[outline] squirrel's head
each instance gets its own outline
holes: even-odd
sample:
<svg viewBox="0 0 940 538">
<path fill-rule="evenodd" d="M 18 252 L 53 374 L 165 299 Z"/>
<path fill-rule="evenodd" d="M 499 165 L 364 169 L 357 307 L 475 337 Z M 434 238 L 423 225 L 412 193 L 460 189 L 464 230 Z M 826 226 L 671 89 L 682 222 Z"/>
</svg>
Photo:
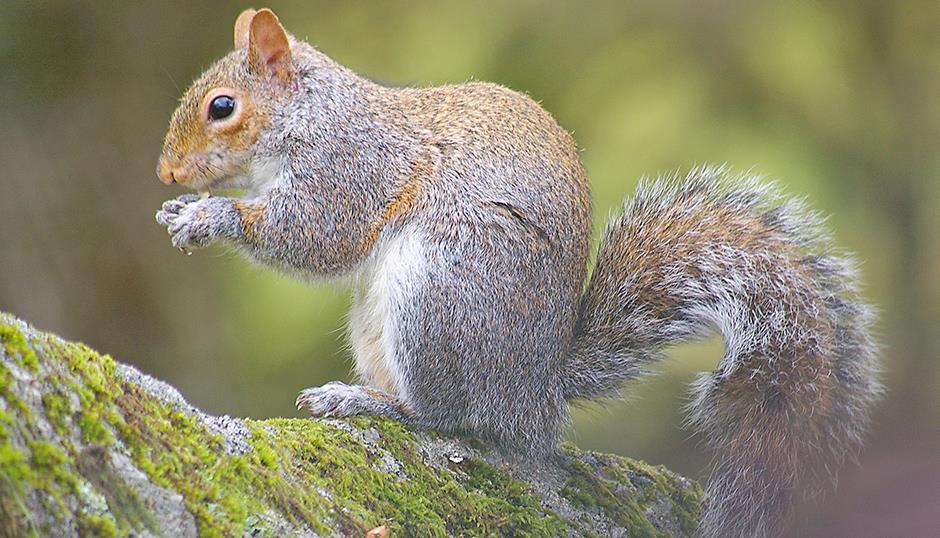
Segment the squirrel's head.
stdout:
<svg viewBox="0 0 940 538">
<path fill-rule="evenodd" d="M 290 38 L 271 10 L 245 10 L 236 20 L 234 34 L 235 50 L 212 66 L 187 90 L 172 117 L 156 172 L 163 183 L 177 183 L 199 191 L 213 186 L 222 187 L 240 186 L 239 181 L 249 172 L 255 152 L 255 143 L 268 124 L 273 101 L 290 90 L 295 72 L 293 67 Z"/>
</svg>

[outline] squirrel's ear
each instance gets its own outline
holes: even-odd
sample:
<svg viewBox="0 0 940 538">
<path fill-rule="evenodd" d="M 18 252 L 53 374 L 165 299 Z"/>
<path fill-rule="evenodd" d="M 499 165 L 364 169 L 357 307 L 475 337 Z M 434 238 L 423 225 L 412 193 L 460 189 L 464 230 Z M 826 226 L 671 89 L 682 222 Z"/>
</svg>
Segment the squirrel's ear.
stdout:
<svg viewBox="0 0 940 538">
<path fill-rule="evenodd" d="M 257 11 L 253 9 L 247 9 L 240 14 L 236 20 L 234 28 L 234 45 L 236 49 L 248 48 L 249 43 L 249 33 L 252 20 L 257 13 Z"/>
<path fill-rule="evenodd" d="M 252 68 L 260 73 L 266 71 L 276 75 L 283 81 L 289 80 L 293 73 L 289 40 L 276 15 L 270 9 L 263 9 L 256 12 L 250 19 L 248 42 L 249 62 Z"/>
</svg>

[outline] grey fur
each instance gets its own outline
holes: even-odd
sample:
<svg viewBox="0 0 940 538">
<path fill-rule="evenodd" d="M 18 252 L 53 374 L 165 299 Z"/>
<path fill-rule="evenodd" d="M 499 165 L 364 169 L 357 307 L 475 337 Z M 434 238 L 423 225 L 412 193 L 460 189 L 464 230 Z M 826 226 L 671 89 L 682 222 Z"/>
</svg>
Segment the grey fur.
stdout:
<svg viewBox="0 0 940 538">
<path fill-rule="evenodd" d="M 822 419 L 824 438 L 808 438 L 796 456 L 837 464 L 858 442 L 876 394 L 874 347 L 867 333 L 870 311 L 856 297 L 854 274 L 845 258 L 830 254 L 815 219 L 792 203 L 774 204 L 771 189 L 748 180 L 730 182 L 720 169 L 696 169 L 687 179 L 647 183 L 608 229 L 591 283 L 583 291 L 590 238 L 589 195 L 574 142 L 541 107 L 525 96 L 488 83 L 421 89 L 381 87 L 355 74 L 304 43 L 291 40 L 293 78 L 287 87 L 251 71 L 245 50 L 237 50 L 216 64 L 188 91 L 168 133 L 163 156 L 183 159 L 188 123 L 201 121 L 196 104 L 213 85 L 235 85 L 250 94 L 269 123 L 250 147 L 228 151 L 215 138 L 198 154 L 216 185 L 246 187 L 247 199 L 181 197 L 166 203 L 157 216 L 180 248 L 196 248 L 222 239 L 258 261 L 305 277 L 351 275 L 358 284 L 350 329 L 363 386 L 332 383 L 303 391 L 296 401 L 316 416 L 385 415 L 416 425 L 477 435 L 515 454 L 552 455 L 567 417 L 568 400 L 616 395 L 623 382 L 642 374 L 664 345 L 698 336 L 718 324 L 729 348 L 717 372 L 701 377 L 694 390 L 690 423 L 720 451 L 702 531 L 703 536 L 762 535 L 777 529 L 801 470 L 787 467 L 782 484 L 768 484 L 748 455 L 731 451 L 734 428 L 716 410 L 724 381 L 758 352 L 766 357 L 753 385 L 773 386 L 778 367 L 801 359 L 789 351 L 811 349 L 827 367 L 817 375 L 838 379 L 832 407 Z M 689 209 L 711 208 L 676 238 L 633 226 L 686 205 Z M 744 234 L 765 232 L 788 251 L 769 251 L 736 241 L 719 214 L 753 217 Z M 692 238 L 697 228 L 729 237 L 692 250 L 688 259 L 670 259 L 670 241 Z M 823 336 L 787 318 L 791 313 L 824 319 L 833 330 Z M 786 499 L 775 499 L 760 489 L 777 485 L 787 490 Z M 793 397 L 814 399 L 812 378 Z M 237 204 L 261 208 L 249 223 Z M 637 286 L 652 273 L 662 277 L 648 289 Z M 638 261 L 650 271 L 627 270 Z M 769 404 L 755 399 L 756 411 Z"/>
<path fill-rule="evenodd" d="M 844 458 L 858 448 L 868 423 L 871 404 L 880 396 L 876 348 L 868 332 L 874 313 L 858 296 L 856 271 L 850 257 L 834 251 L 817 215 L 792 200 L 780 201 L 774 189 L 751 178 L 730 177 L 722 168 L 702 168 L 691 171 L 684 181 L 674 178 L 644 184 L 608 228 L 598 255 L 598 264 L 584 298 L 565 394 L 570 398 L 592 398 L 616 395 L 625 382 L 643 374 L 665 346 L 705 335 L 716 327 L 725 339 L 726 353 L 715 372 L 702 374 L 692 387 L 689 423 L 717 453 L 717 462 L 707 488 L 710 503 L 700 528 L 701 536 L 765 536 L 774 534 L 801 491 L 817 484 L 813 474 L 832 475 Z M 725 212 L 749 217 L 778 249 L 771 250 L 743 241 L 754 229 L 703 242 L 711 225 L 706 216 Z M 665 210 L 677 207 L 688 213 L 704 208 L 705 218 L 669 237 L 647 231 Z M 667 276 L 648 289 L 633 285 L 644 276 L 624 270 L 623 249 L 642 260 L 646 271 L 661 265 Z M 747 378 L 748 388 L 724 388 L 738 374 Z M 669 303 L 665 311 L 642 299 L 645 294 Z M 740 400 L 741 410 L 721 400 L 730 397 Z M 679 249 L 691 254 L 678 260 L 669 255 Z M 809 356 L 820 356 L 820 365 L 809 365 Z"/>
<path fill-rule="evenodd" d="M 315 416 L 328 417 L 345 417 L 359 415 L 384 416 L 416 426 L 427 426 L 415 420 L 410 411 L 405 408 L 393 397 L 359 385 L 349 385 L 336 381 L 322 386 L 303 390 L 297 398 L 295 403 L 297 407 L 306 409 Z M 381 405 L 384 398 L 387 398 L 386 405 Z"/>
<path fill-rule="evenodd" d="M 202 199 L 196 195 L 186 194 L 175 199 L 165 202 L 156 216 L 157 222 L 166 227 L 172 238 L 171 243 L 176 247 L 183 250 L 203 247 L 217 239 L 238 239 L 243 235 L 241 229 L 241 217 L 235 209 L 230 199 L 215 197 Z"/>
</svg>

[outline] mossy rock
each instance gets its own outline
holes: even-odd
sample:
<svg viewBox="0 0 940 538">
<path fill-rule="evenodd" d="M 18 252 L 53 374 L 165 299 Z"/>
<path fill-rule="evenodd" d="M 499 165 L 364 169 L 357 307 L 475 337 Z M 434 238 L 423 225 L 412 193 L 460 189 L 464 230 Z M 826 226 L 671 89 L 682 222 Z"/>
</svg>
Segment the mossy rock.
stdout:
<svg viewBox="0 0 940 538">
<path fill-rule="evenodd" d="M 188 404 L 175 389 L 91 349 L 39 331 L 8 314 L 0 315 L 0 536 L 360 536 L 383 524 L 392 536 L 687 536 L 693 533 L 703 497 L 700 486 L 665 469 L 614 456 L 582 452 L 570 446 L 551 462 L 513 462 L 474 442 L 410 430 L 390 420 L 359 418 L 347 420 L 278 419 L 258 420 L 208 416 Z"/>
</svg>

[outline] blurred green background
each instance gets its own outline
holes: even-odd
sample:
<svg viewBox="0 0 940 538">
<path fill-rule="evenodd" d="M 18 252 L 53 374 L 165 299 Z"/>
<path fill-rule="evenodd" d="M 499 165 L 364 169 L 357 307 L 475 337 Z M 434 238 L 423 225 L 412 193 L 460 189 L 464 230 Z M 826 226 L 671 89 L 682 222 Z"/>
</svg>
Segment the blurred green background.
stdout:
<svg viewBox="0 0 940 538">
<path fill-rule="evenodd" d="M 597 230 L 643 177 L 703 163 L 728 163 L 778 179 L 783 187 L 828 214 L 838 242 L 863 259 L 865 294 L 883 313 L 878 327 L 889 394 L 878 410 L 874 430 L 856 464 L 847 465 L 837 491 L 801 513 L 797 531 L 804 536 L 933 536 L 940 527 L 940 88 L 940 10 L 935 2 L 846 1 L 826 3 L 696 2 L 270 2 L 288 29 L 354 70 L 381 81 L 418 86 L 486 79 L 526 92 L 542 103 L 577 138 L 593 189 Z M 181 192 L 159 184 L 153 172 L 167 122 L 182 88 L 231 46 L 233 18 L 248 5 L 240 2 L 6 2 L 0 12 L 0 306 L 43 328 L 89 343 L 176 385 L 192 403 L 214 413 L 255 416 L 298 415 L 292 405 L 297 390 L 349 375 L 350 356 L 342 335 L 349 292 L 322 284 L 297 283 L 215 248 L 187 257 L 175 250 L 152 216 L 162 201 Z M 686 384 L 697 370 L 713 368 L 721 353 L 720 341 L 678 348 L 658 376 L 638 387 L 627 402 L 576 411 L 570 438 L 580 445 L 641 458 L 702 478 L 709 460 L 681 425 Z"/>
</svg>

